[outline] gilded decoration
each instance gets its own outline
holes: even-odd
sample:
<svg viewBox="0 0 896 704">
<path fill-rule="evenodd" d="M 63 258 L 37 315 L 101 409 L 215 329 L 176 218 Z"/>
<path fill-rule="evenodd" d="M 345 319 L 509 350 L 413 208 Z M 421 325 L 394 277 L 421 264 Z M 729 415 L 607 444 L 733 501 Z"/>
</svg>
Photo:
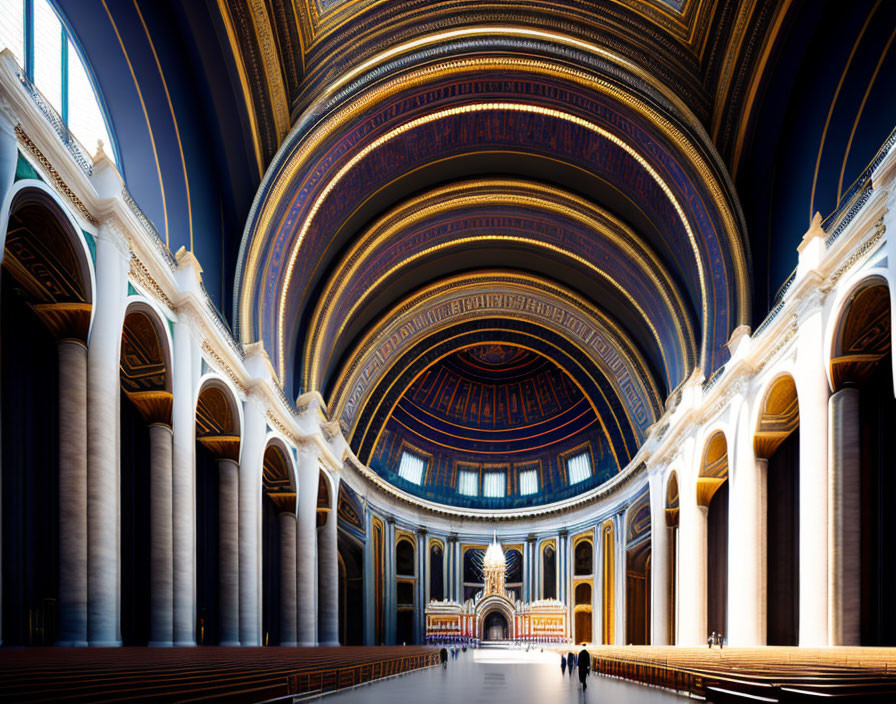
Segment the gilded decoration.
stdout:
<svg viewBox="0 0 896 704">
<path fill-rule="evenodd" d="M 320 350 L 330 350 L 368 298 L 417 260 L 481 242 L 498 242 L 506 246 L 527 246 L 537 251 L 541 248 L 588 268 L 593 275 L 618 292 L 640 313 L 655 339 L 664 363 L 667 384 L 674 386 L 681 367 L 691 368 L 697 356 L 694 335 L 682 296 L 654 252 L 618 219 L 572 194 L 535 183 L 517 180 L 482 180 L 444 187 L 412 199 L 381 218 L 355 242 L 335 267 L 311 319 L 311 331 L 305 342 L 303 378 L 309 388 L 322 388 L 329 361 Z M 450 230 L 435 228 L 440 219 L 470 217 L 470 232 L 490 228 L 494 234 L 468 236 L 466 230 L 459 230 L 455 221 Z M 502 219 L 488 214 L 496 207 L 513 208 L 514 219 Z M 519 219 L 525 217 L 546 224 L 530 230 L 519 230 Z M 580 225 L 579 233 L 552 230 L 565 220 Z M 667 334 L 677 341 L 673 352 L 662 341 Z M 599 235 L 591 245 L 588 237 Z M 649 295 L 640 292 L 646 285 Z M 638 280 L 650 282 L 641 287 Z M 622 273 L 633 266 L 632 273 Z"/>
<path fill-rule="evenodd" d="M 627 398 L 630 421 L 643 433 L 657 415 L 659 394 L 643 360 L 632 343 L 607 318 L 595 316 L 584 301 L 566 290 L 521 275 L 497 272 L 457 277 L 427 288 L 399 304 L 381 320 L 391 322 L 373 327 L 344 364 L 329 404 L 349 437 L 354 433 L 358 413 L 366 398 L 392 369 L 400 356 L 419 340 L 447 329 L 462 318 L 483 317 L 528 319 L 573 339 L 581 352 L 594 360 L 621 398 Z"/>
<path fill-rule="evenodd" d="M 335 174 L 323 188 L 319 197 L 315 199 L 308 212 L 309 217 L 302 218 L 302 227 L 297 231 L 296 246 L 291 246 L 290 252 L 282 280 L 289 281 L 295 279 L 298 251 L 316 213 L 322 208 L 323 200 L 336 186 L 342 177 L 371 152 L 399 135 L 426 125 L 431 122 L 444 118 L 455 117 L 476 110 L 507 111 L 528 111 L 553 119 L 566 120 L 578 127 L 591 130 L 598 129 L 596 133 L 604 137 L 607 132 L 601 132 L 596 124 L 570 114 L 536 105 L 525 105 L 497 102 L 478 105 L 467 105 L 430 114 L 404 124 L 395 131 L 383 135 L 377 140 L 368 144 L 342 167 L 338 170 L 327 168 L 327 171 Z M 247 265 L 241 268 L 241 275 L 244 279 L 241 288 L 243 294 L 240 306 L 241 326 L 244 335 L 254 334 L 245 332 L 251 327 L 256 327 L 250 322 L 254 319 L 248 308 L 250 292 L 254 290 L 253 272 L 257 267 L 255 261 L 259 254 L 260 239 L 256 237 L 243 243 L 250 247 L 244 252 L 248 255 Z M 679 217 L 679 226 L 686 232 L 691 244 L 689 249 L 696 254 L 695 264 L 698 270 L 698 279 L 704 280 L 702 257 L 683 210 L 665 182 L 660 179 L 655 182 L 660 191 L 664 191 L 672 199 L 667 198 L 671 208 Z M 335 122 L 326 121 L 317 127 L 314 133 L 304 140 L 299 148 L 290 154 L 293 165 L 287 171 L 291 174 L 297 174 L 298 165 L 310 155 L 316 143 L 337 126 Z M 703 167 L 708 179 L 703 185 L 715 191 L 714 201 L 722 218 L 727 218 L 729 225 L 726 229 L 728 233 L 736 233 L 737 229 L 734 225 L 734 220 L 728 208 L 726 199 L 721 196 L 724 191 L 713 179 L 710 171 Z M 298 222 L 292 218 L 287 221 L 281 220 L 279 226 L 273 227 L 268 206 L 264 203 L 258 211 L 258 218 L 250 230 L 281 231 L 284 225 L 291 227 L 290 222 Z M 266 203 L 280 203 L 286 185 L 291 176 L 285 178 L 277 177 L 271 182 Z M 734 254 L 735 270 L 743 280 L 745 270 L 736 263 L 742 255 L 738 236 L 734 235 L 732 252 L 741 252 L 741 254 Z M 289 296 L 286 285 L 279 293 L 277 306 L 283 306 Z M 281 343 L 284 339 L 284 322 L 281 316 L 277 338 Z M 622 141 L 614 142 L 610 135 L 606 139 L 625 152 L 627 144 Z M 642 160 L 641 166 L 652 176 L 658 175 L 647 162 Z M 340 112 L 340 119 L 349 117 L 353 111 L 350 105 Z M 302 268 L 312 265 L 314 257 L 303 257 Z M 654 123 L 661 126 L 669 122 L 657 115 Z M 365 102 L 376 98 L 376 90 L 372 90 L 365 98 Z M 688 152 L 688 140 L 682 138 L 681 142 L 683 151 Z M 716 337 L 727 339 L 727 331 L 712 334 Z M 705 214 L 696 217 L 695 222 L 706 223 Z M 307 188 L 302 188 L 303 199 L 312 192 Z M 704 342 L 701 347 L 703 353 L 706 353 L 706 333 L 704 333 Z M 741 312 L 745 310 L 746 300 L 742 298 L 740 308 Z M 704 288 L 704 305 L 701 306 L 704 311 L 702 318 L 705 324 L 705 285 Z M 699 161 L 695 151 L 687 159 Z M 279 270 L 279 264 L 273 264 L 273 270 Z M 688 200 L 690 209 L 696 201 Z M 265 268 L 270 270 L 272 262 L 268 262 Z M 739 290 L 737 296 L 747 295 Z M 637 159 L 637 155 L 629 152 L 630 156 Z M 406 77 L 401 77 L 402 84 L 406 82 Z M 402 85 L 395 88 L 400 90 L 406 86 Z M 361 109 L 361 105 L 353 104 L 356 108 Z M 281 359 L 278 364 L 286 363 Z M 427 74 L 433 73 L 429 68 Z M 281 167 L 280 174 L 285 173 Z M 744 313 L 738 315 L 743 318 Z"/>
</svg>

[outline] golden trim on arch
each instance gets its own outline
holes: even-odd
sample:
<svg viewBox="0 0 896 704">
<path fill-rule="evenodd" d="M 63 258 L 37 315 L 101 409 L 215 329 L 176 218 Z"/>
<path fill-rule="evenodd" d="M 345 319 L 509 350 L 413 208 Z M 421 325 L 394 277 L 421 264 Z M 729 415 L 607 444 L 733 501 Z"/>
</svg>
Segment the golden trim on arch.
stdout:
<svg viewBox="0 0 896 704">
<path fill-rule="evenodd" d="M 682 152 L 701 176 L 722 218 L 732 250 L 737 279 L 738 324 L 747 322 L 749 315 L 748 285 L 744 247 L 734 217 L 717 179 L 696 149 L 671 122 L 634 95 L 584 72 L 542 61 L 504 58 L 483 60 L 463 59 L 426 67 L 406 76 L 401 76 L 372 89 L 337 114 L 327 120 L 296 149 L 287 165 L 273 184 L 266 199 L 261 205 L 261 213 L 252 234 L 269 231 L 274 209 L 282 197 L 291 178 L 316 147 L 341 125 L 352 120 L 372 102 L 410 86 L 423 83 L 435 77 L 471 70 L 514 67 L 519 69 L 568 79 L 614 97 L 650 119 Z M 251 337 L 252 299 L 250 292 L 254 286 L 261 241 L 259 237 L 253 236 L 249 244 L 239 309 L 243 338 Z M 704 289 L 703 317 L 705 322 L 705 293 Z M 285 366 L 280 362 L 281 376 Z M 282 329 L 282 317 L 278 325 Z"/>
<path fill-rule="evenodd" d="M 555 359 L 551 358 L 554 363 L 569 376 L 570 380 L 579 388 L 583 395 L 589 402 L 603 430 L 617 465 L 619 472 L 628 464 L 621 463 L 615 449 L 612 439 L 603 418 L 590 397 L 578 381 L 576 377 L 570 373 L 562 363 Z M 582 373 L 598 388 L 613 417 L 625 450 L 629 455 L 629 461 L 634 452 L 629 448 L 619 421 L 601 388 L 586 370 L 582 369 Z M 400 399 L 400 397 L 391 404 L 383 426 L 377 431 L 370 454 L 374 453 L 387 423 Z M 406 388 L 413 384 L 430 366 L 453 353 L 453 349 L 433 360 L 410 380 Z M 377 414 L 385 398 L 397 382 L 397 378 L 392 380 L 374 407 L 373 416 Z M 499 338 L 476 342 L 475 346 L 490 344 L 499 344 L 504 341 Z M 507 332 L 505 328 L 496 327 L 483 329 L 477 332 Z M 517 346 L 542 356 L 545 355 L 537 349 L 514 343 Z M 369 423 L 364 432 L 358 446 L 363 445 L 370 429 Z M 410 362 L 409 366 L 426 354 L 427 349 Z M 441 340 L 436 344 L 441 344 L 459 336 L 445 340 Z M 542 341 L 549 346 L 558 349 L 549 343 Z M 350 435 L 354 436 L 355 427 Z"/>
<path fill-rule="evenodd" d="M 489 179 L 442 187 L 404 203 L 385 215 L 367 230 L 343 257 L 328 281 L 312 316 L 309 335 L 305 342 L 303 376 L 310 388 L 320 388 L 320 355 L 314 353 L 320 346 L 320 337 L 331 321 L 330 302 L 343 294 L 350 277 L 365 265 L 365 257 L 375 247 L 391 239 L 399 232 L 434 214 L 453 209 L 486 203 L 493 206 L 498 200 L 513 205 L 536 207 L 568 217 L 598 232 L 629 255 L 656 286 L 673 319 L 681 348 L 691 354 L 695 354 L 696 342 L 689 321 L 681 312 L 687 309 L 673 280 L 653 251 L 640 241 L 636 234 L 613 216 L 583 199 L 555 188 L 519 180 Z M 583 264 L 605 278 L 633 303 L 630 295 L 609 276 L 582 258 L 568 251 L 534 240 L 515 239 L 563 254 Z M 345 325 L 367 296 L 362 296 L 343 319 L 337 333 L 337 338 L 344 331 Z M 368 291 L 372 290 L 404 265 L 418 257 L 413 257 L 388 270 Z M 657 342 L 663 357 L 667 379 L 669 371 L 662 343 L 657 336 Z M 449 248 L 466 239 L 439 245 L 439 249 Z M 646 315 L 639 308 L 652 332 L 656 333 Z M 481 238 L 506 238 L 511 236 L 489 235 Z M 519 192 L 523 190 L 533 191 L 536 195 Z M 323 363 L 324 368 L 329 365 L 329 356 Z M 425 253 L 431 253 L 436 248 L 428 248 Z M 674 303 L 666 292 L 673 294 Z M 647 260 L 654 268 L 644 264 Z"/>
<path fill-rule="evenodd" d="M 589 323 L 600 329 L 603 321 L 619 339 L 611 341 L 629 349 L 622 349 L 614 344 L 612 348 L 632 366 L 633 375 L 632 380 L 641 390 L 645 397 L 645 401 L 659 403 L 660 396 L 643 358 L 630 340 L 610 321 L 605 321 L 586 310 L 579 310 L 582 317 L 590 318 Z M 335 408 L 333 418 L 341 418 L 345 404 L 345 391 L 350 381 L 356 379 L 361 370 L 357 365 L 356 358 L 365 356 L 371 348 L 369 341 L 387 333 L 374 327 L 365 337 L 349 359 L 335 385 L 329 405 Z M 393 320 L 396 310 L 407 316 L 424 303 L 440 288 L 448 288 L 456 281 L 464 281 L 465 275 L 460 275 L 423 289 L 396 305 L 383 320 Z M 595 363 L 603 373 L 617 394 L 624 396 L 614 376 L 610 374 L 603 360 L 592 356 L 575 341 L 570 339 L 570 343 Z M 435 326 L 421 339 L 424 340 L 454 325 L 453 320 L 449 319 Z M 533 286 L 526 286 L 510 281 L 504 285 L 524 292 L 532 290 Z M 536 279 L 523 275 L 497 276 L 501 280 L 517 278 L 539 283 Z M 631 417 L 628 405 L 622 407 L 636 435 L 638 426 Z M 398 362 L 397 358 L 378 374 L 378 379 L 386 376 Z M 502 319 L 530 321 L 520 316 L 504 313 Z M 484 272 L 477 277 L 489 283 L 488 279 L 496 277 L 491 272 Z M 346 430 L 349 438 L 353 435 L 357 425 L 357 417 L 350 428 Z M 478 288 L 480 284 L 462 286 L 457 290 L 467 290 Z M 554 288 L 562 294 L 564 289 L 545 285 L 546 289 Z M 650 411 L 655 417 L 656 409 L 651 406 Z M 559 295 L 549 290 L 549 295 Z M 645 383 L 645 379 L 650 383 L 649 388 Z M 533 323 L 541 327 L 545 325 L 538 323 Z M 632 353 L 631 358 L 626 352 Z"/>
</svg>

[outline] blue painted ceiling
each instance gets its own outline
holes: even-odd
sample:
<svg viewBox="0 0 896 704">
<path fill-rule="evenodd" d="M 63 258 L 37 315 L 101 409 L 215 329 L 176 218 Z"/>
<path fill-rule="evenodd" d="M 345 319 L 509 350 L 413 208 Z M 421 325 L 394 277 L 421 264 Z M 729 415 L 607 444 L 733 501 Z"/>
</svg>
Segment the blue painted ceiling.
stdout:
<svg viewBox="0 0 896 704">
<path fill-rule="evenodd" d="M 647 394 L 642 419 L 649 425 L 673 390 L 697 367 L 707 376 L 725 362 L 727 337 L 740 323 L 755 327 L 774 304 L 776 292 L 796 264 L 796 247 L 816 210 L 825 218 L 849 205 L 867 168 L 896 123 L 896 96 L 890 78 L 896 71 L 896 3 L 879 0 L 760 0 L 754 3 L 672 0 L 465 2 L 458 0 L 251 3 L 246 0 L 54 0 L 57 9 L 89 60 L 119 148 L 126 186 L 173 251 L 192 248 L 204 270 L 204 285 L 243 343 L 263 341 L 288 396 L 318 389 L 334 408 L 347 405 L 387 443 L 351 442 L 363 459 L 382 458 L 421 433 L 407 428 L 427 379 L 457 372 L 475 331 L 446 320 L 457 301 L 446 292 L 488 269 L 529 277 L 531 291 L 561 286 L 557 314 L 574 327 L 579 304 L 599 314 L 609 341 L 601 354 L 626 360 Z M 603 390 L 606 405 L 591 411 L 602 422 L 628 406 L 621 379 L 582 340 L 547 329 L 545 313 L 524 307 L 512 314 L 469 310 L 467 318 L 507 336 L 490 342 L 513 350 L 524 335 L 558 342 L 538 349 L 537 358 L 560 368 L 568 357 L 582 363 L 564 376 L 577 388 Z M 394 362 L 356 399 L 339 395 L 365 353 Z M 440 291 L 420 318 L 394 330 L 387 326 L 426 288 Z M 492 368 L 479 383 L 499 388 L 503 372 Z M 394 407 L 373 410 L 370 393 L 393 399 Z M 479 193 L 467 200 L 444 196 L 454 188 Z M 626 442 L 639 444 L 643 429 L 635 423 Z M 609 433 L 600 442 L 613 449 L 624 440 Z M 406 355 L 418 348 L 427 362 Z"/>
</svg>

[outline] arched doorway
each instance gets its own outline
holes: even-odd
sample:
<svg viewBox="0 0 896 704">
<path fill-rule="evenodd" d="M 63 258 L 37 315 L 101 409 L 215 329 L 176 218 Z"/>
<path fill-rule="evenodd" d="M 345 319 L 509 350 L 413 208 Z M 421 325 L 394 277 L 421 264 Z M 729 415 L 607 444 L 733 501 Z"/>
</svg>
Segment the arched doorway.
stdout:
<svg viewBox="0 0 896 704">
<path fill-rule="evenodd" d="M 669 600 L 667 630 L 669 644 L 676 644 L 678 629 L 678 592 L 679 518 L 679 492 L 677 474 L 674 470 L 670 475 L 666 489 L 665 508 L 665 520 L 668 531 L 668 570 Z"/>
<path fill-rule="evenodd" d="M 173 565 L 169 562 L 173 549 L 171 534 L 172 456 L 170 355 L 162 323 L 149 306 L 143 303 L 134 303 L 127 309 L 122 330 L 120 361 L 120 436 L 121 594 L 120 605 L 122 641 L 124 645 L 169 644 L 173 642 L 173 612 L 165 606 L 173 597 Z M 151 613 L 156 613 L 156 618 L 151 624 Z M 159 608 L 151 608 L 154 600 Z"/>
<path fill-rule="evenodd" d="M 411 539 L 407 537 L 401 537 L 396 541 L 395 552 L 396 578 L 396 642 L 410 644 L 415 642 L 414 633 L 415 592 L 415 547 Z"/>
<path fill-rule="evenodd" d="M 238 499 L 240 438 L 238 409 L 236 400 L 224 383 L 218 380 L 210 380 L 201 388 L 196 407 L 196 629 L 198 645 L 239 645 Z"/>
<path fill-rule="evenodd" d="M 715 633 L 727 635 L 728 583 L 728 464 L 727 441 L 722 431 L 717 431 L 710 437 L 705 446 L 697 487 L 697 504 L 707 509 L 707 633 Z"/>
<path fill-rule="evenodd" d="M 366 533 L 362 509 L 358 502 L 356 494 L 343 481 L 339 489 L 338 514 L 339 588 L 339 628 L 340 642 L 344 645 L 362 645 L 364 637 L 363 629 L 365 609 L 364 596 L 364 552 L 366 541 Z"/>
<path fill-rule="evenodd" d="M 542 544 L 542 599 L 552 599 L 557 597 L 556 566 L 556 552 L 553 540 Z"/>
<path fill-rule="evenodd" d="M 892 598 L 892 586 L 896 581 L 896 562 L 892 558 L 892 546 L 896 540 L 896 514 L 891 505 L 896 488 L 896 474 L 892 466 L 896 448 L 896 401 L 894 397 L 891 340 L 891 312 L 888 286 L 881 278 L 873 277 L 861 283 L 848 299 L 835 331 L 831 362 L 832 395 L 829 404 L 831 435 L 830 467 L 832 546 L 831 578 L 833 582 L 831 640 L 835 645 L 896 646 L 896 604 Z"/>
<path fill-rule="evenodd" d="M 504 614 L 496 610 L 487 614 L 483 620 L 482 637 L 482 641 L 504 641 L 508 639 L 508 623 Z"/>
<path fill-rule="evenodd" d="M 263 459 L 262 524 L 262 645 L 296 644 L 295 569 L 296 535 L 296 489 L 292 467 L 285 448 L 277 442 L 271 442 L 265 450 Z"/>
<path fill-rule="evenodd" d="M 86 645 L 87 637 L 87 410 L 86 406 L 87 340 L 93 298 L 88 260 L 77 233 L 51 197 L 38 189 L 21 190 L 11 205 L 2 269 L 0 356 L 2 400 L 2 617 L 4 645 L 50 645 L 56 642 Z"/>
<path fill-rule="evenodd" d="M 581 582 L 575 585 L 574 596 L 574 638 L 576 643 L 592 642 L 592 584 L 589 582 Z"/>
<path fill-rule="evenodd" d="M 643 498 L 638 501 L 629 509 L 626 527 L 626 549 L 625 558 L 626 580 L 626 591 L 625 606 L 626 610 L 625 643 L 633 645 L 645 645 L 650 643 L 650 563 L 652 548 L 650 529 L 651 518 L 649 496 L 645 494 Z"/>
<path fill-rule="evenodd" d="M 792 376 L 786 375 L 776 380 L 769 389 L 763 403 L 754 440 L 754 449 L 757 459 L 765 459 L 766 507 L 766 557 L 767 601 L 766 644 L 771 645 L 799 645 L 799 523 L 800 519 L 799 484 L 799 411 L 796 387 Z"/>
</svg>

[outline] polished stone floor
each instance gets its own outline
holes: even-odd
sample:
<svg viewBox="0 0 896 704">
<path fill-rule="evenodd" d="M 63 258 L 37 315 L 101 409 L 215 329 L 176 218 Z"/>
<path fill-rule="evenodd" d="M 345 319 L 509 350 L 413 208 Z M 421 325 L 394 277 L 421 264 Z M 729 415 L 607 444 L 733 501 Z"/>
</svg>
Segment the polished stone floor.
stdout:
<svg viewBox="0 0 896 704">
<path fill-rule="evenodd" d="M 507 649 L 470 651 L 449 662 L 447 669 L 432 668 L 325 697 L 322 701 L 326 704 L 501 704 L 560 704 L 590 702 L 653 704 L 657 702 L 683 702 L 684 698 L 668 692 L 618 680 L 589 675 L 587 691 L 583 693 L 577 675 L 562 674 L 557 653 L 527 652 Z"/>
</svg>

